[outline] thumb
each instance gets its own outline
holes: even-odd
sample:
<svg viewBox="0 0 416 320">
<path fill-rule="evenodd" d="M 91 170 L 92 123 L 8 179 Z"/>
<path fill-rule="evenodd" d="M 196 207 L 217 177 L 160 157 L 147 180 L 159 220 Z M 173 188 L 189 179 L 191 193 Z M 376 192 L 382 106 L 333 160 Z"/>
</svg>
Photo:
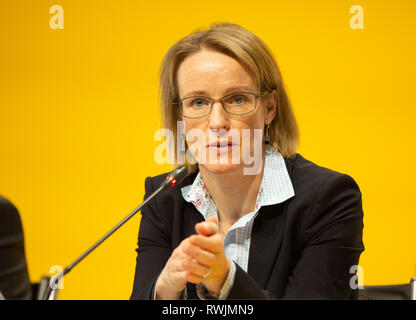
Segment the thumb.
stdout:
<svg viewBox="0 0 416 320">
<path fill-rule="evenodd" d="M 206 236 L 210 236 L 215 234 L 219 232 L 218 223 L 218 221 L 216 217 L 210 217 L 206 219 L 206 221 L 198 223 L 195 225 L 195 229 L 198 234 Z"/>
<path fill-rule="evenodd" d="M 208 222 L 215 223 L 217 226 L 218 224 L 218 220 L 215 216 L 211 216 L 209 217 L 208 217 L 206 221 Z"/>
</svg>

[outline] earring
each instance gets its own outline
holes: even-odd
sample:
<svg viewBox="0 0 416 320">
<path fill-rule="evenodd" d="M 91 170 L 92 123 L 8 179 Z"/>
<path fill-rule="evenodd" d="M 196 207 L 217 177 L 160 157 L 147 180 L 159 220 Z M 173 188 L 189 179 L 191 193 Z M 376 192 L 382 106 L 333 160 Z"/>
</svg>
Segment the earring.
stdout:
<svg viewBox="0 0 416 320">
<path fill-rule="evenodd" d="M 178 142 L 178 146 L 179 152 L 181 155 L 185 155 L 186 151 L 186 138 L 184 133 L 182 133 L 181 135 L 180 133 L 180 138 Z"/>
<path fill-rule="evenodd" d="M 270 143 L 269 130 L 270 125 L 266 125 L 265 132 L 265 144 L 268 145 Z"/>
</svg>

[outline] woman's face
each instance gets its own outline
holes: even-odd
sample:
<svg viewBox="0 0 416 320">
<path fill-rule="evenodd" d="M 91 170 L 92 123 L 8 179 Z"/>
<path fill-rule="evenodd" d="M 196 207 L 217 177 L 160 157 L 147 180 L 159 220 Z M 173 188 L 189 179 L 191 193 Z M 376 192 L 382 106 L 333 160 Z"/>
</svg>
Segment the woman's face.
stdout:
<svg viewBox="0 0 416 320">
<path fill-rule="evenodd" d="M 263 131 L 265 124 L 270 124 L 275 114 L 276 108 L 276 95 L 274 91 L 262 99 L 258 97 L 256 108 L 249 113 L 241 115 L 227 113 L 219 101 L 214 103 L 211 113 L 201 118 L 183 118 L 187 143 L 199 166 L 213 173 L 225 173 L 245 167 L 252 167 L 254 163 L 248 164 L 247 152 L 255 157 L 257 152 L 263 148 Z M 231 93 L 244 92 L 260 93 L 253 78 L 237 61 L 230 57 L 216 51 L 204 49 L 186 58 L 179 67 L 177 74 L 177 81 L 180 100 L 186 97 L 199 96 L 214 98 L 221 98 Z M 192 139 L 190 132 L 199 134 Z M 250 134 L 243 139 L 243 131 Z M 254 143 L 256 133 L 258 140 Z M 236 103 L 240 102 L 237 97 Z"/>
</svg>

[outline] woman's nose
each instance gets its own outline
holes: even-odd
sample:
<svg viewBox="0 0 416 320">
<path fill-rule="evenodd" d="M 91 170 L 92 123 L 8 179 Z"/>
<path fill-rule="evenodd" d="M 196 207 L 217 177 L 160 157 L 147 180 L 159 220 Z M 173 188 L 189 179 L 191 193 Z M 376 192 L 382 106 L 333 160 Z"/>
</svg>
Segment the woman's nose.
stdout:
<svg viewBox="0 0 416 320">
<path fill-rule="evenodd" d="M 228 115 L 224 109 L 220 101 L 218 101 L 213 104 L 211 112 L 209 116 L 209 127 L 212 129 L 219 129 L 223 128 L 228 129 L 229 123 Z"/>
</svg>

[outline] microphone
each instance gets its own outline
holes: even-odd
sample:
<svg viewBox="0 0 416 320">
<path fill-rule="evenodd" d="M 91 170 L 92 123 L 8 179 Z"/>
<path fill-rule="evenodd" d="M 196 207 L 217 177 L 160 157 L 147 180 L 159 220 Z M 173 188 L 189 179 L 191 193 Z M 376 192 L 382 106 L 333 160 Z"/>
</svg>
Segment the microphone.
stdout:
<svg viewBox="0 0 416 320">
<path fill-rule="evenodd" d="M 64 275 L 68 274 L 70 271 L 88 255 L 102 243 L 125 223 L 137 213 L 149 201 L 162 191 L 175 186 L 176 184 L 181 182 L 188 174 L 188 170 L 185 166 L 181 166 L 172 171 L 155 191 L 150 195 L 135 209 L 122 220 L 106 234 L 87 250 L 71 264 L 66 267 L 62 272 L 55 276 L 50 279 L 49 285 L 47 285 L 44 292 L 41 296 L 41 300 L 48 300 L 53 299 L 56 297 L 59 284 Z"/>
</svg>

